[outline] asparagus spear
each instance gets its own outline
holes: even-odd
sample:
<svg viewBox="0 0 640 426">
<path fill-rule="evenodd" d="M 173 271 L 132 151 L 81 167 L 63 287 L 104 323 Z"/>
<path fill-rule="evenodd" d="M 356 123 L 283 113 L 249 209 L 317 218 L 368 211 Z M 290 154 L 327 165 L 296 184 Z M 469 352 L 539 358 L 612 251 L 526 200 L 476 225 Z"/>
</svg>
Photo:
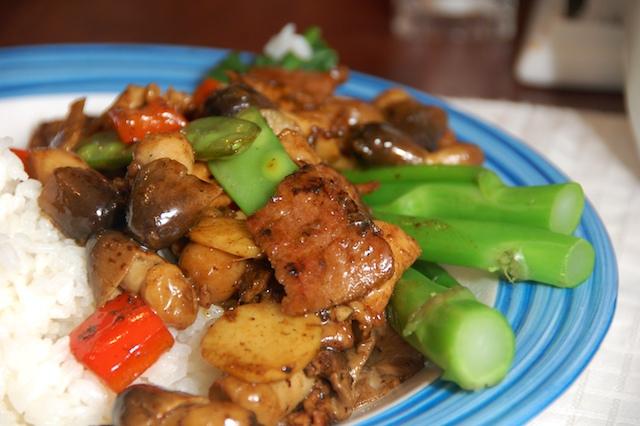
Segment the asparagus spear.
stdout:
<svg viewBox="0 0 640 426">
<path fill-rule="evenodd" d="M 453 381 L 464 389 L 473 390 L 494 385 L 504 378 L 511 365 L 515 350 L 515 337 L 509 324 L 501 313 L 477 301 L 470 291 L 456 283 L 451 287 L 437 284 L 414 269 L 409 268 L 396 285 L 388 307 L 389 324 L 414 347 L 443 369 L 443 379 Z"/>
<path fill-rule="evenodd" d="M 532 280 L 560 287 L 574 287 L 584 281 L 592 273 L 595 257 L 594 249 L 586 240 L 572 236 L 514 224 L 453 219 L 422 219 L 381 212 L 374 208 L 374 214 L 377 218 L 397 225 L 418 241 L 422 249 L 421 259 L 439 263 L 451 264 L 474 267 L 500 273 L 510 281 Z"/>
<path fill-rule="evenodd" d="M 297 168 L 284 149 L 278 139 L 256 108 L 249 108 L 238 114 L 237 118 L 252 122 L 260 126 L 260 131 L 251 145 L 244 151 L 229 158 L 209 161 L 209 168 L 213 175 L 229 195 L 246 214 L 250 215 L 263 206 L 274 193 L 277 186 L 284 177 L 294 172 Z"/>
</svg>

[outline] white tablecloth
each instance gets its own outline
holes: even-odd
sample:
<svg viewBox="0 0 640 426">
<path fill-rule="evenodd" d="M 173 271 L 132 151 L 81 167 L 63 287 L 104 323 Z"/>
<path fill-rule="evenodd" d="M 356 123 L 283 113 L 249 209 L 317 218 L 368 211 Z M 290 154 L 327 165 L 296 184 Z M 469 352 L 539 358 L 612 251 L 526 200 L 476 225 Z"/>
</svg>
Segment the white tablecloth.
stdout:
<svg viewBox="0 0 640 426">
<path fill-rule="evenodd" d="M 604 113 L 508 102 L 467 99 L 447 99 L 460 109 L 476 115 L 516 136 L 536 149 L 574 180 L 582 184 L 586 193 L 603 220 L 614 245 L 619 267 L 619 289 L 617 309 L 610 329 L 600 348 L 587 368 L 567 391 L 549 407 L 532 421 L 530 425 L 640 425 L 640 157 L 634 143 L 627 117 L 622 114 Z"/>
</svg>

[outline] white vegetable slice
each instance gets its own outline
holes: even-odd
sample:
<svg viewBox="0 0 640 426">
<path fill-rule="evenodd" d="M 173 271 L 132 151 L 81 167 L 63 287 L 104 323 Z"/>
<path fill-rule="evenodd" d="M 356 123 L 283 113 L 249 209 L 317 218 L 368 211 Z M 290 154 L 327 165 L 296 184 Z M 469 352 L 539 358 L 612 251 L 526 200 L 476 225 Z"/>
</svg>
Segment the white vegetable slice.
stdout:
<svg viewBox="0 0 640 426">
<path fill-rule="evenodd" d="M 203 358 L 219 369 L 233 376 L 249 382 L 264 383 L 288 379 L 295 373 L 302 370 L 316 355 L 320 347 L 322 330 L 320 320 L 314 315 L 292 317 L 282 313 L 280 305 L 266 302 L 258 304 L 247 304 L 228 311 L 209 328 L 201 343 L 201 349 Z"/>
<path fill-rule="evenodd" d="M 253 258 L 257 257 L 261 254 L 261 250 L 255 243 L 247 228 L 245 221 L 232 218 L 222 217 L 204 217 L 189 233 L 189 238 L 194 242 L 229 253 L 242 258 Z"/>
</svg>

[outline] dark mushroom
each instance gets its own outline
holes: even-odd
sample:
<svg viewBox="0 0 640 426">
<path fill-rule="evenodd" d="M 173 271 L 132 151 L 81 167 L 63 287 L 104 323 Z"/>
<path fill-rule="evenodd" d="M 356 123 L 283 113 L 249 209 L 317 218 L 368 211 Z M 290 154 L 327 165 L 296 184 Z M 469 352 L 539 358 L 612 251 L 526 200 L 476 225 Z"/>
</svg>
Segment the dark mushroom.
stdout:
<svg viewBox="0 0 640 426">
<path fill-rule="evenodd" d="M 127 215 L 127 224 L 134 237 L 147 246 L 153 249 L 158 249 L 168 247 L 184 235 L 200 218 L 203 212 L 222 191 L 221 187 L 201 180 L 195 176 L 188 174 L 185 166 L 171 159 L 161 158 L 146 165 L 137 173 L 133 183 L 129 200 Z"/>
<path fill-rule="evenodd" d="M 386 120 L 405 133 L 422 147 L 430 151 L 436 151 L 446 143 L 448 127 L 447 113 L 437 106 L 421 104 L 403 89 L 393 88 L 383 92 L 375 98 L 374 103 L 383 113 Z"/>
<path fill-rule="evenodd" d="M 243 83 L 232 83 L 226 87 L 212 93 L 206 100 L 204 104 L 203 111 L 203 116 L 235 116 L 241 111 L 250 107 L 265 108 L 274 108 L 273 103 L 263 95 L 248 85 Z"/>
<path fill-rule="evenodd" d="M 181 392 L 172 392 L 150 385 L 139 384 L 131 386 L 118 395 L 113 410 L 113 420 L 114 426 L 125 426 L 180 425 L 185 426 L 216 425 L 233 426 L 256 425 L 255 416 L 252 412 L 230 402 L 216 401 L 210 401 L 204 397 L 196 396 Z"/>
<path fill-rule="evenodd" d="M 424 163 L 425 159 L 429 152 L 411 140 L 411 138 L 390 124 L 382 122 L 375 122 L 371 123 L 367 123 L 354 129 L 349 138 L 349 147 L 364 164 L 372 166 L 376 166 L 410 164 L 419 164 Z"/>
<path fill-rule="evenodd" d="M 437 150 L 441 139 L 447 130 L 447 115 L 445 111 L 438 107 L 430 105 L 423 105 L 412 99 L 408 99 L 390 105 L 384 109 L 385 119 L 399 129 L 408 135 L 410 138 L 421 146 L 432 152 Z"/>
<path fill-rule="evenodd" d="M 116 218 L 120 202 L 120 198 L 117 190 L 108 180 L 95 170 L 75 167 L 62 167 L 54 170 L 46 182 L 38 199 L 38 203 L 43 212 L 47 214 L 52 221 L 66 236 L 74 239 L 80 244 L 84 244 L 89 237 L 100 230 L 110 228 L 113 224 Z"/>
<path fill-rule="evenodd" d="M 106 231 L 99 234 L 88 242 L 87 247 L 89 253 L 88 260 L 88 280 L 98 306 L 100 306 L 120 293 L 120 287 L 132 293 L 138 293 L 144 281 L 148 271 L 154 266 L 165 261 L 156 254 L 145 249 L 136 242 L 119 232 L 113 231 Z"/>
</svg>

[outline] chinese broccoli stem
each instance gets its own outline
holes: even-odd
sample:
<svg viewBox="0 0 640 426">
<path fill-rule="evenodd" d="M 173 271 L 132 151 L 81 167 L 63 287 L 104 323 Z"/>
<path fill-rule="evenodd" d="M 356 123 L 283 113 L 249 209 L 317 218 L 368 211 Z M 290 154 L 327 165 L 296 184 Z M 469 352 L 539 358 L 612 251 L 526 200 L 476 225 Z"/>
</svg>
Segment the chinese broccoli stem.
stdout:
<svg viewBox="0 0 640 426">
<path fill-rule="evenodd" d="M 421 259 L 439 263 L 473 267 L 499 273 L 511 281 L 532 280 L 560 287 L 574 287 L 586 280 L 593 270 L 595 255 L 593 247 L 584 239 L 540 229 L 515 224 L 454 219 L 424 219 L 398 215 L 382 212 L 374 208 L 374 217 L 395 224 L 418 241 L 422 249 Z"/>
<path fill-rule="evenodd" d="M 213 160 L 208 163 L 210 170 L 215 178 L 244 213 L 249 215 L 265 205 L 269 199 L 275 192 L 277 185 L 288 175 L 294 172 L 297 167 L 282 146 L 280 142 L 257 109 L 250 108 L 238 114 L 237 118 L 252 122 L 260 126 L 260 131 L 253 142 L 246 150 L 226 159 Z"/>
<path fill-rule="evenodd" d="M 485 185 L 481 181 L 476 183 L 383 183 L 377 190 L 362 197 L 365 202 L 381 211 L 397 214 L 427 218 L 454 218 L 513 223 L 542 228 L 561 233 L 568 234 L 572 233 L 579 223 L 584 204 L 584 195 L 580 185 L 574 182 L 539 186 L 509 187 L 501 183 Z M 484 176 L 491 176 L 482 174 L 480 180 Z"/>
<path fill-rule="evenodd" d="M 346 170 L 342 171 L 346 178 L 353 183 L 365 183 L 375 181 L 380 183 L 395 182 L 466 182 L 470 183 L 475 182 L 479 173 L 487 170 L 480 166 L 452 165 L 404 165 L 400 166 L 380 167 L 359 170 Z"/>
<path fill-rule="evenodd" d="M 396 285 L 387 309 L 390 325 L 413 346 L 443 370 L 443 379 L 454 382 L 464 389 L 473 390 L 494 385 L 504 378 L 513 361 L 515 349 L 515 336 L 508 322 L 501 313 L 477 301 L 470 291 L 459 285 L 450 288 L 437 284 L 414 269 L 409 268 L 403 275 Z"/>
<path fill-rule="evenodd" d="M 411 267 L 415 269 L 437 284 L 448 288 L 452 288 L 460 285 L 460 283 L 441 266 L 436 263 L 418 259 Z"/>
</svg>

